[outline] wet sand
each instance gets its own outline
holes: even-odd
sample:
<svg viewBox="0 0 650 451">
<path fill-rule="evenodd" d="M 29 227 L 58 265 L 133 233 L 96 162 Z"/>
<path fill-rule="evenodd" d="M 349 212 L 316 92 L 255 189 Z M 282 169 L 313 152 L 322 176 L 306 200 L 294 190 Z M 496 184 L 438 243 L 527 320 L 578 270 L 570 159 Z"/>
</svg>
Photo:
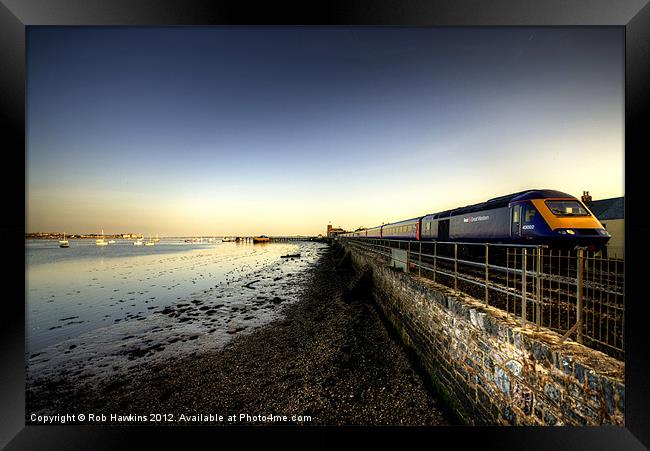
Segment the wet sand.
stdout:
<svg viewBox="0 0 650 451">
<path fill-rule="evenodd" d="M 218 348 L 190 350 L 191 337 L 186 337 L 185 346 L 174 353 L 156 353 L 158 359 L 147 359 L 147 352 L 125 371 L 107 372 L 91 377 L 65 372 L 32 379 L 27 385 L 27 424 L 31 413 L 70 413 L 89 412 L 124 415 L 134 414 L 171 413 L 177 425 L 180 415 L 214 414 L 227 415 L 285 415 L 290 419 L 286 423 L 335 425 L 447 425 L 456 421 L 447 411 L 396 337 L 391 335 L 372 302 L 367 279 L 358 280 L 347 265 L 337 260 L 337 247 L 318 249 L 322 254 L 316 264 L 304 269 L 304 276 L 294 283 L 300 284 L 300 293 L 296 302 L 278 305 L 279 318 L 246 334 L 239 334 Z M 291 420 L 292 415 L 310 416 L 309 421 Z M 244 421 L 235 424 L 263 424 L 269 421 Z M 193 423 L 191 418 L 186 424 L 207 424 L 201 421 Z"/>
<path fill-rule="evenodd" d="M 107 377 L 125 377 L 137 366 L 161 363 L 182 355 L 194 355 L 218 349 L 238 335 L 247 334 L 281 317 L 281 306 L 296 302 L 308 274 L 306 270 L 316 264 L 324 248 L 322 243 L 302 243 L 294 246 L 283 246 L 278 249 L 294 250 L 298 247 L 302 257 L 270 260 L 262 255 L 242 266 L 235 266 L 225 274 L 225 279 L 210 288 L 193 292 L 167 305 L 147 307 L 150 312 L 147 316 L 127 313 L 111 324 L 56 343 L 31 354 L 28 359 L 27 376 L 28 386 L 37 386 L 64 376 L 90 383 L 95 383 Z"/>
</svg>

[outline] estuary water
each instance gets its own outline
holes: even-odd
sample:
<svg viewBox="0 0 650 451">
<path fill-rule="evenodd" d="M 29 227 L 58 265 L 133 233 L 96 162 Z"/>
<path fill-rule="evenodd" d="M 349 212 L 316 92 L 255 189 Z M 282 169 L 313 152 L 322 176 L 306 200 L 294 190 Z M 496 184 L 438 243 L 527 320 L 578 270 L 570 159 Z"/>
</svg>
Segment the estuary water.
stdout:
<svg viewBox="0 0 650 451">
<path fill-rule="evenodd" d="M 162 240 L 153 246 L 134 246 L 132 240 L 119 240 L 107 246 L 96 246 L 94 240 L 70 240 L 70 248 L 59 248 L 56 240 L 26 240 L 26 351 L 29 356 L 60 353 L 65 344 L 66 354 L 74 354 L 73 349 L 86 347 L 89 352 L 101 353 L 103 346 L 118 335 L 122 338 L 135 336 L 151 327 L 151 317 L 157 315 L 171 321 L 163 325 L 157 320 L 155 329 L 182 336 L 178 329 L 193 326 L 198 335 L 209 332 L 232 333 L 232 323 L 238 323 L 239 315 L 246 314 L 248 323 L 235 329 L 235 333 L 245 329 L 250 324 L 262 324 L 273 318 L 272 311 L 297 293 L 297 283 L 284 283 L 300 275 L 303 269 L 314 263 L 319 245 L 312 243 L 293 244 L 289 243 L 249 244 L 241 243 L 186 243 L 180 240 Z M 299 259 L 286 259 L 281 255 L 302 253 Z M 252 306 L 252 301 L 269 304 Z"/>
</svg>

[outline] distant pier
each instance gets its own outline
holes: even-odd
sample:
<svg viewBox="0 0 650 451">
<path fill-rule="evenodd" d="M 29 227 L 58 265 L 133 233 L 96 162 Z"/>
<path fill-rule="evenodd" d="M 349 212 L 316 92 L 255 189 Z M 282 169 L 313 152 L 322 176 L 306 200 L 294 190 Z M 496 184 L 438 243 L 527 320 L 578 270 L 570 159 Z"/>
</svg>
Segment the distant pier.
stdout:
<svg viewBox="0 0 650 451">
<path fill-rule="evenodd" d="M 284 242 L 307 241 L 325 242 L 328 240 L 324 237 L 312 236 L 269 236 L 269 242 Z M 254 236 L 248 236 L 244 237 L 236 237 L 234 242 L 245 243 L 252 243 Z"/>
</svg>

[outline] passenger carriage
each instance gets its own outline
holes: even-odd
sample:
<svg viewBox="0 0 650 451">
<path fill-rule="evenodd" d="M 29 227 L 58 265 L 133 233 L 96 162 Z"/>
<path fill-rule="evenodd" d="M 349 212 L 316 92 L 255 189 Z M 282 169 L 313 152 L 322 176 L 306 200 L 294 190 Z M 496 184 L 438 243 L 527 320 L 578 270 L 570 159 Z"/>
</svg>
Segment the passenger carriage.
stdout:
<svg viewBox="0 0 650 451">
<path fill-rule="evenodd" d="M 553 190 L 528 190 L 491 199 L 481 203 L 371 228 L 364 231 L 364 235 L 358 234 L 352 236 L 375 238 L 451 242 L 510 243 L 515 244 L 541 244 L 556 248 L 572 248 L 576 246 L 584 246 L 591 250 L 601 249 L 611 237 L 598 220 L 580 200 L 568 194 Z"/>
</svg>

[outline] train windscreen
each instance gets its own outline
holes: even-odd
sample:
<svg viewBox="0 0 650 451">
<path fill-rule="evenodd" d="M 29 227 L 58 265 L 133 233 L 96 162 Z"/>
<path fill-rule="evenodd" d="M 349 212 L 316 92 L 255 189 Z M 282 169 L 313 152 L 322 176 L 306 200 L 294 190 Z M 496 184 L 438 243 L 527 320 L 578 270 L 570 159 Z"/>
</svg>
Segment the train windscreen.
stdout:
<svg viewBox="0 0 650 451">
<path fill-rule="evenodd" d="M 553 214 L 557 216 L 589 216 L 589 212 L 577 201 L 567 200 L 566 201 L 562 200 L 563 201 L 546 201 L 546 204 Z"/>
</svg>

